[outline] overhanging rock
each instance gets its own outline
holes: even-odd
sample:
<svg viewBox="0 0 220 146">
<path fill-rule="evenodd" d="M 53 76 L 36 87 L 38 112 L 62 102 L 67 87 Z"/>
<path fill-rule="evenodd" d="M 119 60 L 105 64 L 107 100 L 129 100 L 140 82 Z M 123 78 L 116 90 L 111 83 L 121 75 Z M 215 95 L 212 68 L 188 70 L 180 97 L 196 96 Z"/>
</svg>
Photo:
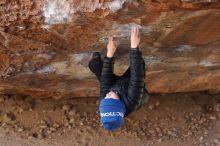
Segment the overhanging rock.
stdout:
<svg viewBox="0 0 220 146">
<path fill-rule="evenodd" d="M 86 0 L 82 1 L 76 0 L 63 1 L 59 0 L 50 1 L 42 0 L 35 2 L 29 0 L 25 0 L 19 3 L 15 1 L 8 2 L 4 0 L 0 2 L 0 55 L 0 92 L 11 94 L 22 94 L 29 95 L 40 98 L 52 97 L 57 99 L 65 97 L 97 97 L 99 92 L 99 87 L 98 82 L 95 77 L 89 70 L 87 66 L 90 59 L 92 51 L 98 50 L 104 54 L 108 35 L 113 33 L 121 44 L 116 55 L 115 73 L 121 74 L 126 70 L 129 64 L 128 54 L 130 42 L 129 41 L 130 29 L 132 25 L 140 25 L 142 37 L 141 42 L 141 46 L 146 64 L 146 82 L 147 88 L 150 93 L 171 93 L 176 92 L 207 91 L 220 91 L 220 9 L 220 2 L 217 0 L 210 1 L 192 0 L 194 1 L 173 0 L 169 2 L 153 2 L 148 0 L 140 2 L 132 2 L 128 0 L 118 1 L 102 1 L 104 2 Z"/>
</svg>

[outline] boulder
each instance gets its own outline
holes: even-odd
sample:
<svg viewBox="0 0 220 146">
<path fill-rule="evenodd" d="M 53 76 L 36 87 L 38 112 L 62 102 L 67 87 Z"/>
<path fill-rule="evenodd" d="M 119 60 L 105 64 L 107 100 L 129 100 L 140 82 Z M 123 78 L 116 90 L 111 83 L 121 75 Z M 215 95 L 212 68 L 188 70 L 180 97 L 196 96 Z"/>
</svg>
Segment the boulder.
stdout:
<svg viewBox="0 0 220 146">
<path fill-rule="evenodd" d="M 33 96 L 39 98 L 46 98 L 51 97 L 57 99 L 63 98 L 90 97 L 95 97 L 99 96 L 99 84 L 95 77 L 87 67 L 93 51 L 99 51 L 104 55 L 106 52 L 106 46 L 108 35 L 114 35 L 120 43 L 116 56 L 115 73 L 121 75 L 128 68 L 129 64 L 130 29 L 134 25 L 139 25 L 141 28 L 141 42 L 140 47 L 143 53 L 143 57 L 146 63 L 146 87 L 149 93 L 163 93 L 186 92 L 201 91 L 220 92 L 220 28 L 220 0 L 181 0 L 159 1 L 144 0 L 140 1 L 118 0 L 105 0 L 101 1 L 97 0 L 70 0 L 66 1 L 60 0 L 41 0 L 37 1 L 25 0 L 18 1 L 14 0 L 9 1 L 1 0 L 0 5 L 0 93 L 9 94 L 21 94 Z"/>
</svg>

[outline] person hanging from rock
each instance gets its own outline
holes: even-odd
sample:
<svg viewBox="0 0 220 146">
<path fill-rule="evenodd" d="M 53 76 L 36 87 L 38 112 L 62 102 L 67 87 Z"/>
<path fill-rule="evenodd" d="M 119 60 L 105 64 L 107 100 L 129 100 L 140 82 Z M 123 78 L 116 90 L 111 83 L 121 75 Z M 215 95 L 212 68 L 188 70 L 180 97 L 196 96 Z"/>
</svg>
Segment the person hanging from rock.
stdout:
<svg viewBox="0 0 220 146">
<path fill-rule="evenodd" d="M 101 54 L 98 52 L 93 52 L 92 58 L 89 63 L 89 68 L 96 76 L 100 83 L 100 98 L 99 102 L 100 122 L 104 128 L 110 131 L 114 131 L 123 126 L 124 122 L 124 117 L 128 116 L 128 115 L 142 107 L 144 103 L 148 100 L 149 96 L 144 84 L 145 76 L 145 63 L 142 57 L 142 53 L 139 48 L 140 39 L 139 26 L 133 26 L 131 32 L 131 38 L 130 61 L 130 66 L 127 70 L 122 76 L 118 76 L 114 74 L 114 61 L 115 59 L 114 54 L 117 48 L 116 43 L 111 35 L 109 38 L 107 48 L 107 53 L 103 60 L 101 58 Z"/>
</svg>

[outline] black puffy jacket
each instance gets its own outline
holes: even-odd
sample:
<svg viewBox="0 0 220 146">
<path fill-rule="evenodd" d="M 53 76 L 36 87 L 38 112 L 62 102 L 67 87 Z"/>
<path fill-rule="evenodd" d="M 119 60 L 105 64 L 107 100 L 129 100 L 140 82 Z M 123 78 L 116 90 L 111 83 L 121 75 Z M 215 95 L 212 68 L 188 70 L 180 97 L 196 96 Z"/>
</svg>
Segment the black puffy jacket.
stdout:
<svg viewBox="0 0 220 146">
<path fill-rule="evenodd" d="M 114 80 L 114 74 L 113 76 L 114 70 L 114 58 L 110 58 L 106 57 L 105 56 L 101 75 L 100 82 L 100 99 L 105 98 L 106 94 L 111 90 L 119 92 L 120 98 L 125 103 L 126 111 L 125 116 L 129 115 L 129 114 L 138 109 L 147 101 L 149 97 L 146 89 L 145 86 L 144 80 L 145 76 L 145 65 L 144 61 L 142 57 L 142 53 L 140 52 L 138 48 L 136 49 L 131 49 L 130 52 L 130 77 L 128 78 L 119 78 L 116 82 L 112 81 Z"/>
</svg>

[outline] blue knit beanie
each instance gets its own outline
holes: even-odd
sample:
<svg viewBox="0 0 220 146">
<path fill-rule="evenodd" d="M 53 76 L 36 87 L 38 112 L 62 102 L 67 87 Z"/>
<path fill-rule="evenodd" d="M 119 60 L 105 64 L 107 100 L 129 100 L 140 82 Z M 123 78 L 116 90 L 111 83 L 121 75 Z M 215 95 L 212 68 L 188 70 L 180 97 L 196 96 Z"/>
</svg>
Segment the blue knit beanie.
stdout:
<svg viewBox="0 0 220 146">
<path fill-rule="evenodd" d="M 102 99 L 99 106 L 100 116 L 100 121 L 105 129 L 110 130 L 108 131 L 113 131 L 119 128 L 123 125 L 124 122 L 125 106 L 124 102 L 120 100 L 109 98 L 105 99 Z"/>
</svg>

